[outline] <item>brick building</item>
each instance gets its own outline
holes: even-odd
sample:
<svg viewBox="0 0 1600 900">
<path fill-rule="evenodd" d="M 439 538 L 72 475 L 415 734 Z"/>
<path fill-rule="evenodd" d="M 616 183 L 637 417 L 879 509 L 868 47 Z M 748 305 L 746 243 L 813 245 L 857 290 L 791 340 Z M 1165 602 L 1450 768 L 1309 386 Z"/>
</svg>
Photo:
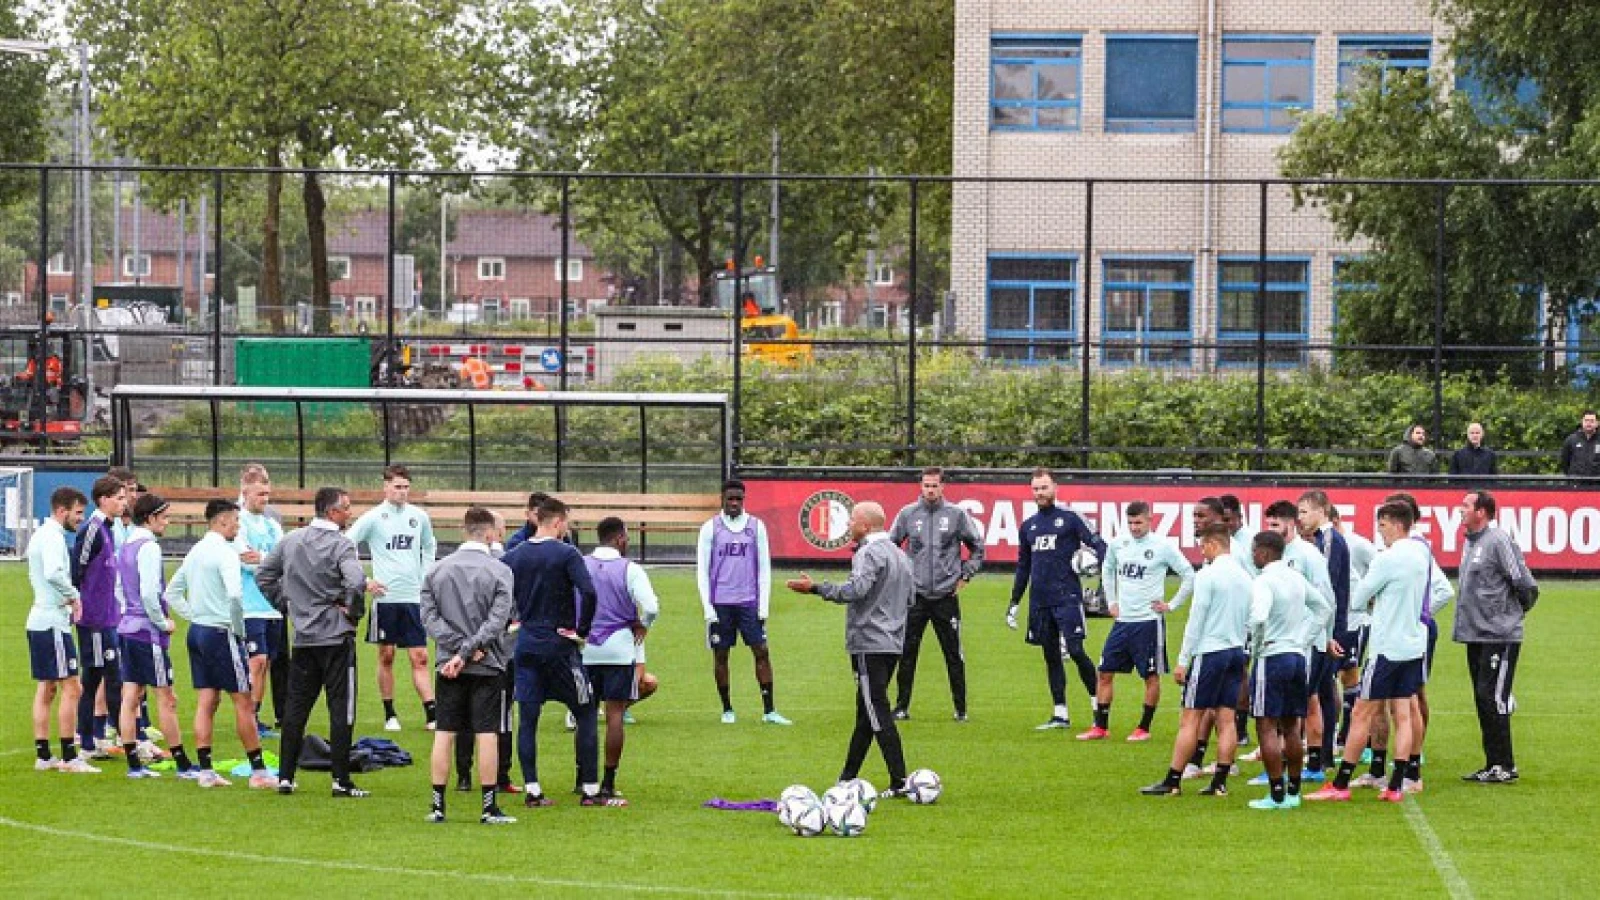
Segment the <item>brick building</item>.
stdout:
<svg viewBox="0 0 1600 900">
<path fill-rule="evenodd" d="M 134 284 L 145 286 L 182 287 L 184 304 L 191 312 L 201 308 L 203 298 L 212 292 L 214 279 L 214 249 L 201 233 L 192 207 L 182 222 L 177 215 L 140 207 L 137 214 L 131 205 L 120 210 L 120 258 L 113 261 L 112 232 L 108 227 L 95 235 L 93 285 Z M 69 248 L 48 257 L 45 286 L 53 310 L 59 315 L 81 298 L 83 286 L 74 253 Z M 31 259 L 25 263 L 22 289 L 8 288 L 3 295 L 6 305 L 33 305 L 37 296 L 37 262 Z M 198 270 L 203 261 L 205 271 L 203 277 Z"/>
<path fill-rule="evenodd" d="M 1278 177 L 1277 153 L 1293 131 L 1297 111 L 1333 112 L 1342 85 L 1406 70 L 1431 70 L 1433 79 L 1450 78 L 1453 68 L 1424 0 L 1234 0 L 1150 0 L 1135 4 L 1047 2 L 1043 0 L 957 0 L 953 173 L 959 177 L 1244 179 Z M 1086 188 L 1080 184 L 956 184 L 954 198 L 952 279 L 958 331 L 965 336 L 1026 341 L 991 353 L 1024 360 L 1076 359 L 1087 327 L 1095 365 L 1156 365 L 1188 370 L 1238 365 L 1254 360 L 1261 194 L 1256 185 L 1095 185 L 1092 234 L 1085 231 Z M 1295 366 L 1324 356 L 1305 347 L 1330 341 L 1339 264 L 1361 250 L 1339 242 L 1315 208 L 1294 209 L 1287 187 L 1268 189 L 1267 319 L 1272 363 Z"/>
</svg>

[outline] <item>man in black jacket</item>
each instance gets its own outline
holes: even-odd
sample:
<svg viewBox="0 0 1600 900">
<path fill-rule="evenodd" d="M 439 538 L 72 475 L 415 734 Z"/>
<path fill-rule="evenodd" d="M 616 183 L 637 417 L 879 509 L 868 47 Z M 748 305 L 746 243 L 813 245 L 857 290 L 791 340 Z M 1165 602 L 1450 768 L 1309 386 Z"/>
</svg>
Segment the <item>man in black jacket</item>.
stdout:
<svg viewBox="0 0 1600 900">
<path fill-rule="evenodd" d="M 1449 465 L 1449 475 L 1484 476 L 1498 475 L 1497 458 L 1495 452 L 1484 445 L 1485 434 L 1482 424 L 1474 422 L 1469 425 L 1466 431 L 1467 444 L 1453 453 Z"/>
<path fill-rule="evenodd" d="M 1586 410 L 1582 415 L 1580 428 L 1574 431 L 1566 440 L 1561 448 L 1560 469 L 1568 477 L 1591 477 L 1600 476 L 1600 429 L 1595 410 Z"/>
</svg>

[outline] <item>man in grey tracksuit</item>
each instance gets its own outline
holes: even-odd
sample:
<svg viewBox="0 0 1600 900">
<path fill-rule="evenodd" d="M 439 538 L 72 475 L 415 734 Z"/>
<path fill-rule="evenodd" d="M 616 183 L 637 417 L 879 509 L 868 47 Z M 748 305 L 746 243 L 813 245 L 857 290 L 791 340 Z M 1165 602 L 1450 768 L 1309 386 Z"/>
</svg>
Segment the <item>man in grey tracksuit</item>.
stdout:
<svg viewBox="0 0 1600 900">
<path fill-rule="evenodd" d="M 920 500 L 902 508 L 889 531 L 889 542 L 903 547 L 912 561 L 916 591 L 908 616 L 902 657 L 899 665 L 894 718 L 908 719 L 920 647 L 927 625 L 932 624 L 944 655 L 956 720 L 965 722 L 967 712 L 964 655 L 960 637 L 961 618 L 958 592 L 981 568 L 984 558 L 984 537 L 972 517 L 962 508 L 944 501 L 943 469 L 933 466 L 922 471 Z M 962 547 L 967 548 L 967 559 L 962 560 Z"/>
<path fill-rule="evenodd" d="M 1492 525 L 1497 503 L 1487 490 L 1466 494 L 1460 510 L 1466 535 L 1459 571 L 1458 610 L 1454 621 L 1453 640 L 1465 644 L 1486 761 L 1481 770 L 1462 777 L 1466 781 L 1487 784 L 1513 784 L 1518 778 L 1509 719 L 1515 708 L 1513 682 L 1523 636 L 1523 619 L 1538 599 L 1538 588 L 1517 545 L 1503 529 Z"/>
<path fill-rule="evenodd" d="M 903 796 L 907 771 L 901 742 L 888 701 L 888 684 L 902 653 L 908 608 L 916 590 L 910 560 L 889 541 L 883 508 L 877 503 L 867 502 L 856 505 L 851 514 L 849 535 L 858 545 L 849 579 L 842 584 L 814 583 L 806 573 L 786 583 L 792 591 L 817 594 L 826 600 L 847 606 L 846 643 L 857 683 L 856 722 L 840 782 L 856 778 L 875 737 L 888 767 L 890 787 L 882 796 Z"/>
<path fill-rule="evenodd" d="M 355 629 L 363 614 L 366 580 L 356 546 L 342 531 L 351 518 L 350 494 L 338 487 L 319 488 L 314 499 L 315 518 L 309 525 L 287 535 L 257 568 L 256 580 L 264 595 L 289 617 L 295 638 L 291 653 L 288 699 L 281 735 L 279 794 L 294 793 L 294 779 L 309 714 L 320 693 L 326 695 L 330 720 L 329 740 L 334 797 L 364 798 L 368 794 L 350 781 L 349 759 L 356 702 L 356 666 Z"/>
</svg>

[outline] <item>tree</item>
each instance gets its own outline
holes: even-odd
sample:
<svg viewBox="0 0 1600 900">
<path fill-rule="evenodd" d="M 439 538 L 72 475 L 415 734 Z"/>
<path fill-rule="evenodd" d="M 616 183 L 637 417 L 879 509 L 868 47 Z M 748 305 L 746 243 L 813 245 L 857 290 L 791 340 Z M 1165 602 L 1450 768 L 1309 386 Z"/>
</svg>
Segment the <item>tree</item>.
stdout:
<svg viewBox="0 0 1600 900">
<path fill-rule="evenodd" d="M 954 14 L 951 0 L 880 4 L 856 0 L 727 0 L 723 2 L 603 0 L 595 3 L 526 3 L 509 11 L 505 32 L 532 44 L 510 59 L 502 77 L 508 106 L 527 110 L 527 119 L 499 135 L 528 168 L 614 172 L 744 173 L 742 246 L 733 248 L 734 186 L 726 180 L 615 179 L 582 182 L 573 203 L 586 227 L 618 236 L 595 244 L 631 249 L 636 269 L 661 250 L 661 237 L 692 259 L 702 304 L 711 304 L 713 276 L 730 253 L 748 263 L 771 223 L 765 221 L 773 136 L 780 138 L 783 171 L 816 173 L 945 172 L 949 168 Z M 842 182 L 785 185 L 782 228 L 785 245 L 805 248 L 805 265 L 784 263 L 786 287 L 795 288 L 841 270 L 852 251 L 890 214 L 905 192 Z"/>
<path fill-rule="evenodd" d="M 1434 82 L 1414 75 L 1365 85 L 1335 114 L 1307 116 L 1281 154 L 1282 172 L 1291 178 L 1532 180 L 1591 177 L 1600 156 L 1600 64 L 1578 50 L 1578 35 L 1600 35 L 1600 10 L 1522 0 L 1440 0 L 1437 11 L 1454 30 L 1448 62 L 1433 71 Z M 1347 344 L 1432 347 L 1437 297 L 1439 202 L 1443 202 L 1445 312 L 1441 336 L 1446 345 L 1500 346 L 1537 343 L 1542 320 L 1547 349 L 1556 324 L 1600 292 L 1600 197 L 1589 187 L 1514 185 L 1398 186 L 1372 185 L 1305 186 L 1296 193 L 1300 200 L 1325 207 L 1340 239 L 1368 246 L 1340 272 L 1341 292 L 1336 340 Z M 1425 366 L 1432 350 L 1364 350 L 1340 354 L 1341 365 Z M 1453 359 L 1453 365 L 1481 372 L 1535 368 L 1537 355 L 1485 353 Z M 1452 67 L 1483 85 L 1477 98 L 1442 84 Z M 1537 102 L 1527 102 L 1529 84 L 1537 84 Z"/>
<path fill-rule="evenodd" d="M 47 140 L 46 118 L 48 62 L 24 55 L 0 52 L 0 110 L 4 110 L 4 127 L 0 127 L 0 162 L 35 162 L 44 159 Z M 37 39 L 40 34 L 38 23 L 26 5 L 18 0 L 0 0 L 0 39 Z M 0 205 L 7 205 L 37 189 L 37 179 L 7 172 L 0 180 Z"/>
<path fill-rule="evenodd" d="M 333 164 L 402 168 L 454 161 L 460 133 L 480 110 L 473 85 L 475 9 L 470 0 L 387 0 L 381 3 L 351 3 L 329 0 L 231 2 L 227 0 L 74 0 L 73 15 L 79 35 L 91 44 L 102 101 L 102 121 L 115 148 L 148 163 L 320 168 Z M 321 175 L 311 172 L 300 178 L 309 245 L 315 330 L 328 330 L 330 308 L 327 262 L 327 200 Z M 282 308 L 280 224 L 283 175 L 273 171 L 266 177 L 261 278 L 263 306 Z M 173 197 L 194 189 L 192 178 L 166 178 L 164 192 Z"/>
</svg>

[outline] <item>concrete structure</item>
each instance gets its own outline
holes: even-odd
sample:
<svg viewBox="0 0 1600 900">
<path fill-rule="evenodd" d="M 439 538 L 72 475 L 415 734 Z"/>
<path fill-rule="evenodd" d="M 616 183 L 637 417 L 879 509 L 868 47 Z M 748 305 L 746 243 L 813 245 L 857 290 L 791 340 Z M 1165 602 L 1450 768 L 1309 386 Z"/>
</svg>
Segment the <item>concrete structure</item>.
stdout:
<svg viewBox="0 0 1600 900">
<path fill-rule="evenodd" d="M 1341 84 L 1432 67 L 1435 79 L 1452 71 L 1425 0 L 1148 0 L 1138 3 L 1062 3 L 1043 0 L 957 0 L 953 172 L 960 178 L 1277 178 L 1277 152 L 1288 140 L 1297 110 L 1335 111 Z M 1253 361 L 1260 196 L 1257 186 L 1096 184 L 1092 235 L 1086 234 L 1083 184 L 966 183 L 955 186 L 952 273 L 957 329 L 964 336 L 1028 341 L 990 354 L 1028 360 L 1077 359 L 1086 323 L 1097 365 L 1139 364 L 1204 370 Z M 1268 317 L 1273 363 L 1295 366 L 1320 357 L 1303 348 L 1330 340 L 1337 264 L 1360 249 L 1339 243 L 1315 208 L 1295 210 L 1287 187 L 1268 191 Z M 1215 351 L 1189 348 L 1190 344 L 1223 344 Z M 1091 278 L 1088 302 L 1079 288 Z"/>
<path fill-rule="evenodd" d="M 595 309 L 597 332 L 595 378 L 601 382 L 608 382 L 619 372 L 635 362 L 652 357 L 677 360 L 690 366 L 708 357 L 719 362 L 730 363 L 733 343 L 732 319 L 728 311 L 693 307 L 616 306 Z"/>
</svg>

